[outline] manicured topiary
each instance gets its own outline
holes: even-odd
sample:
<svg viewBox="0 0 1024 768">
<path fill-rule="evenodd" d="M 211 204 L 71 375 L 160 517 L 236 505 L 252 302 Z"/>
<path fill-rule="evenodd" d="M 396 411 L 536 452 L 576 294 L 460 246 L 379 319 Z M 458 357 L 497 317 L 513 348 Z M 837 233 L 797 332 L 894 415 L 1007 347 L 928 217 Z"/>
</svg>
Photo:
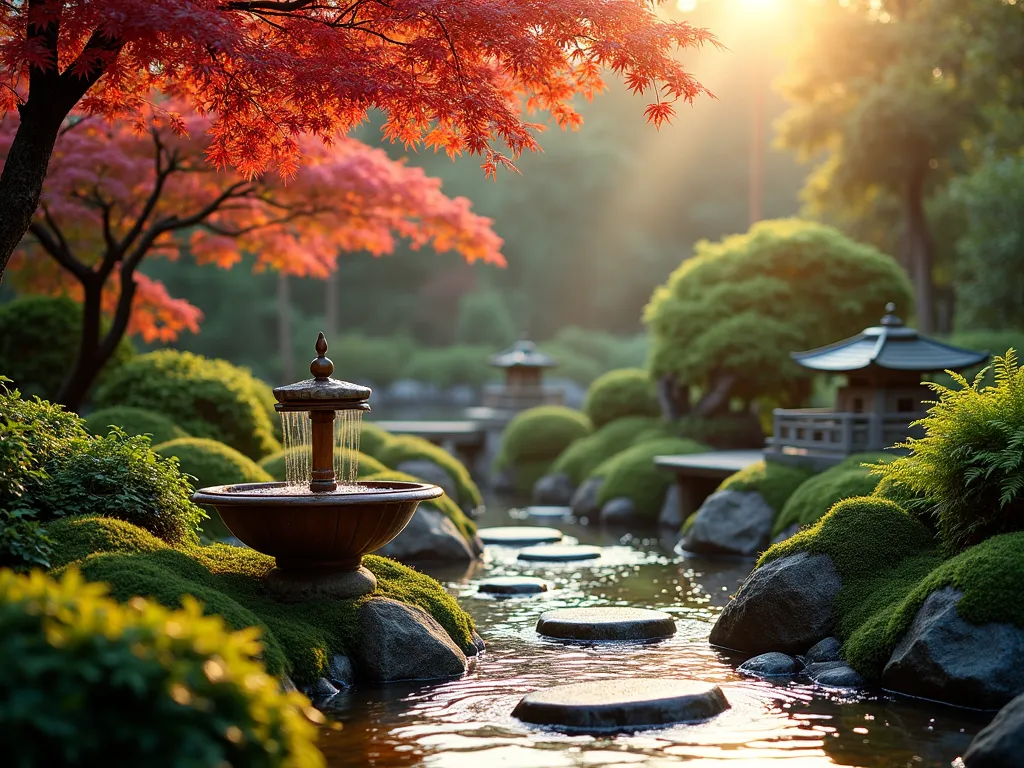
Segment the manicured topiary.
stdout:
<svg viewBox="0 0 1024 768">
<path fill-rule="evenodd" d="M 788 500 L 800 486 L 812 476 L 813 472 L 809 469 L 771 461 L 761 460 L 730 476 L 721 483 L 717 490 L 754 491 L 759 493 L 778 516 Z"/>
<path fill-rule="evenodd" d="M 294 448 L 280 451 L 261 460 L 258 465 L 274 480 L 281 481 L 286 480 L 286 456 L 289 451 L 308 450 L 304 448 L 300 449 Z M 372 474 L 388 470 L 386 466 L 368 454 L 360 452 L 358 458 L 358 477 L 364 478 Z"/>
<path fill-rule="evenodd" d="M 225 444 L 209 439 L 185 437 L 155 446 L 154 450 L 161 456 L 177 458 L 182 472 L 195 478 L 195 488 L 242 483 L 271 482 L 274 478 L 253 461 Z"/>
<path fill-rule="evenodd" d="M 421 503 L 421 505 L 433 508 L 451 520 L 455 526 L 467 539 L 471 538 L 476 534 L 477 526 L 462 510 L 457 503 L 445 494 L 439 498 Z M 368 481 L 381 482 L 393 481 L 400 482 L 423 482 L 423 479 L 404 473 L 386 469 L 380 472 L 361 478 Z"/>
<path fill-rule="evenodd" d="M 639 517 L 654 520 L 658 517 L 667 491 L 673 480 L 672 474 L 657 467 L 654 462 L 654 456 L 699 453 L 707 451 L 707 447 L 688 439 L 676 438 L 663 438 L 636 445 L 621 452 L 599 465 L 591 475 L 605 479 L 598 494 L 598 504 L 603 504 L 612 499 L 625 497 L 631 500 Z"/>
<path fill-rule="evenodd" d="M 542 467 L 541 474 L 573 442 L 590 434 L 592 429 L 589 419 L 582 413 L 563 406 L 541 406 L 526 410 L 516 415 L 505 428 L 495 463 L 496 469 L 512 468 L 517 470 L 523 466 Z"/>
<path fill-rule="evenodd" d="M 12 379 L 20 390 L 28 396 L 36 395 L 51 399 L 55 398 L 77 354 L 82 327 L 82 306 L 68 297 L 26 296 L 0 305 L 0 373 Z M 99 377 L 99 382 L 134 355 L 130 341 L 122 339 Z"/>
<path fill-rule="evenodd" d="M 401 435 L 395 436 L 382 447 L 377 457 L 386 467 L 395 468 L 404 462 L 415 460 L 425 460 L 437 464 L 448 474 L 456 485 L 458 497 L 455 502 L 464 508 L 473 509 L 482 505 L 482 497 L 478 488 L 463 464 L 442 448 L 416 436 Z"/>
<path fill-rule="evenodd" d="M 123 607 L 107 596 L 104 585 L 85 583 L 77 573 L 69 571 L 58 582 L 38 572 L 26 577 L 0 571 L 0 656 L 18 663 L 0 664 L 0 744 L 6 766 L 154 765 L 185 768 L 192 765 L 285 766 L 315 768 L 326 764 L 315 746 L 316 726 L 324 720 L 301 694 L 283 692 L 277 679 L 267 674 L 260 659 L 262 648 L 256 631 L 229 632 L 220 617 L 203 615 L 202 606 L 186 594 L 181 610 L 171 611 L 135 596 Z"/>
<path fill-rule="evenodd" d="M 218 440 L 257 460 L 280 449 L 265 403 L 258 391 L 261 385 L 248 371 L 223 360 L 209 359 L 191 353 L 172 350 L 162 350 L 137 357 L 111 374 L 96 392 L 95 403 L 99 408 L 123 405 L 150 409 L 166 415 L 190 435 Z"/>
<path fill-rule="evenodd" d="M 109 527 L 113 521 L 99 518 L 52 532 L 57 562 L 68 561 L 68 554 L 95 547 L 108 537 L 116 551 L 101 552 L 73 562 L 89 580 L 107 582 L 115 599 L 127 602 L 140 595 L 174 609 L 189 595 L 201 601 L 206 612 L 219 614 L 231 628 L 259 627 L 265 648 L 264 661 L 271 674 L 287 674 L 299 684 L 307 684 L 328 673 L 328 660 L 352 647 L 359 637 L 358 608 L 366 598 L 347 600 L 316 598 L 296 604 L 281 603 L 267 596 L 260 580 L 274 567 L 274 559 L 253 550 L 220 544 L 197 546 L 159 548 L 150 538 L 139 551 L 126 551 L 127 535 L 122 531 L 99 533 L 94 527 Z M 373 596 L 384 596 L 423 608 L 437 620 L 461 649 L 471 648 L 473 622 L 437 581 L 385 558 L 367 555 L 362 563 L 376 575 L 379 586 Z"/>
<path fill-rule="evenodd" d="M 116 426 L 130 436 L 150 434 L 152 444 L 157 445 L 181 438 L 190 437 L 187 433 L 179 427 L 169 418 L 161 413 L 141 408 L 126 406 L 115 406 L 94 411 L 86 417 L 85 428 L 92 434 L 106 435 L 110 426 Z"/>
<path fill-rule="evenodd" d="M 599 429 L 603 426 L 615 420 L 630 416 L 656 417 L 660 415 L 660 409 L 654 384 L 645 370 L 633 368 L 609 371 L 593 381 L 587 391 L 583 409 L 595 429 Z"/>
<path fill-rule="evenodd" d="M 605 424 L 591 434 L 573 442 L 561 453 L 550 468 L 551 473 L 562 472 L 568 475 L 577 486 L 604 461 L 629 447 L 643 437 L 649 438 L 666 436 L 659 430 L 659 423 L 656 419 L 640 416 L 628 416 Z"/>
<path fill-rule="evenodd" d="M 365 420 L 361 423 L 359 448 L 361 452 L 370 456 L 378 459 L 384 447 L 394 436 L 390 433 L 376 425 Z"/>
</svg>

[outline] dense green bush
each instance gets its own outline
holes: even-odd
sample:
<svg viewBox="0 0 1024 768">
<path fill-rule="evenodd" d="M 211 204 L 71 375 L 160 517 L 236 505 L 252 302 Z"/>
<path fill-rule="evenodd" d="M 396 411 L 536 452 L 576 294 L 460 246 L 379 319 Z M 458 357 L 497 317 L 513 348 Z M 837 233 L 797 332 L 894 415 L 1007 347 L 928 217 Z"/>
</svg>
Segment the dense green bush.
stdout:
<svg viewBox="0 0 1024 768">
<path fill-rule="evenodd" d="M 641 416 L 656 417 L 660 415 L 660 409 L 655 388 L 646 371 L 636 368 L 629 368 L 610 371 L 597 378 L 588 388 L 583 408 L 584 413 L 589 417 L 596 430 L 608 423 L 627 416 Z"/>
<path fill-rule="evenodd" d="M 286 456 L 289 451 L 307 450 L 294 448 L 280 451 L 265 458 L 259 462 L 259 467 L 263 469 L 273 480 L 280 481 L 286 480 Z M 387 470 L 386 466 L 370 455 L 360 452 L 358 458 L 358 477 L 362 478 Z"/>
<path fill-rule="evenodd" d="M 0 373 L 11 378 L 22 392 L 29 396 L 35 395 L 51 399 L 56 397 L 66 375 L 76 359 L 82 330 L 82 306 L 68 297 L 26 296 L 0 305 Z M 99 382 L 134 355 L 130 341 L 122 339 L 99 378 Z"/>
<path fill-rule="evenodd" d="M 403 462 L 415 460 L 428 460 L 440 466 L 451 478 L 455 484 L 458 497 L 455 502 L 465 509 L 475 509 L 483 504 L 480 492 L 465 466 L 457 459 L 442 448 L 422 438 L 409 435 L 395 436 L 385 444 L 377 457 L 381 463 L 390 468 L 396 468 Z"/>
<path fill-rule="evenodd" d="M 800 486 L 812 476 L 812 471 L 806 468 L 770 461 L 761 460 L 734 474 L 724 480 L 717 490 L 750 491 L 758 492 L 778 516 L 790 498 Z"/>
<path fill-rule="evenodd" d="M 493 351 L 508 346 L 515 340 L 518 331 L 502 292 L 491 290 L 479 290 L 461 295 L 459 302 L 456 329 L 456 339 L 459 344 L 483 346 Z"/>
<path fill-rule="evenodd" d="M 160 413 L 142 408 L 122 406 L 116 406 L 97 410 L 88 415 L 85 420 L 85 428 L 92 434 L 106 435 L 110 426 L 117 426 L 128 435 L 132 436 L 150 434 L 152 444 L 155 445 L 190 436 L 168 417 Z"/>
<path fill-rule="evenodd" d="M 445 494 L 439 498 L 421 503 L 421 506 L 426 506 L 435 509 L 448 518 L 468 540 L 476 534 L 477 526 L 462 510 L 456 501 L 452 499 Z M 380 472 L 361 478 L 368 481 L 423 482 L 423 480 L 408 474 L 386 469 Z"/>
<path fill-rule="evenodd" d="M 123 607 L 108 597 L 104 585 L 84 583 L 76 572 L 68 572 L 57 582 L 37 571 L 27 577 L 0 571 L 0 655 L 18 662 L 0 665 L 0 745 L 6 765 L 16 768 L 48 766 L 142 765 L 181 768 L 200 765 L 288 766 L 312 768 L 326 764 L 315 747 L 316 727 L 323 719 L 300 693 L 285 693 L 259 660 L 262 650 L 256 630 L 228 631 L 218 616 L 203 616 L 200 604 L 184 595 L 182 610 L 173 611 L 136 597 Z"/>
<path fill-rule="evenodd" d="M 379 387 L 383 387 L 405 377 L 406 364 L 415 347 L 413 341 L 406 337 L 398 336 L 390 338 L 372 338 L 356 334 L 347 334 L 336 340 L 331 340 L 328 353 L 335 364 L 335 376 L 342 379 Z"/>
<path fill-rule="evenodd" d="M 569 476 L 576 485 L 582 483 L 601 463 L 629 447 L 643 437 L 649 437 L 655 434 L 660 424 L 655 419 L 639 416 L 628 416 L 605 424 L 591 434 L 572 442 L 557 458 L 550 468 L 551 473 L 562 472 Z"/>
<path fill-rule="evenodd" d="M 360 429 L 359 448 L 362 453 L 378 459 L 385 446 L 393 437 L 390 433 L 371 422 L 363 420 Z"/>
<path fill-rule="evenodd" d="M 691 440 L 679 438 L 661 438 L 632 446 L 600 464 L 591 475 L 605 479 L 598 494 L 598 503 L 602 505 L 612 499 L 625 497 L 632 501 L 639 517 L 653 520 L 658 518 L 667 490 L 674 480 L 672 474 L 657 467 L 654 462 L 654 456 L 699 453 L 707 451 L 707 447 Z"/>
<path fill-rule="evenodd" d="M 902 444 L 910 453 L 887 464 L 879 464 L 875 470 L 892 485 L 893 493 L 903 490 L 913 511 L 932 516 L 946 551 L 950 553 L 959 552 L 991 536 L 1024 529 L 1024 370 L 1019 367 L 1012 349 L 1006 355 L 995 360 L 993 386 L 982 386 L 980 374 L 972 384 L 957 376 L 958 389 L 932 384 L 939 399 L 919 423 L 924 427 L 925 436 Z"/>
<path fill-rule="evenodd" d="M 466 385 L 478 388 L 497 377 L 498 373 L 488 362 L 494 351 L 491 347 L 459 345 L 443 348 L 417 348 L 411 355 L 405 369 L 405 377 L 434 385 L 442 389 L 446 389 L 456 385 Z"/>
<path fill-rule="evenodd" d="M 586 436 L 592 432 L 592 425 L 583 413 L 561 406 L 540 406 L 518 413 L 504 429 L 496 462 L 497 468 L 516 467 L 530 463 L 551 463 L 573 442 Z"/>
<path fill-rule="evenodd" d="M 98 408 L 120 405 L 146 408 L 166 415 L 189 434 L 218 440 L 257 460 L 280 449 L 265 403 L 265 386 L 247 371 L 223 360 L 209 359 L 186 352 L 162 350 L 137 357 L 111 374 L 97 390 L 95 401 Z"/>
<path fill-rule="evenodd" d="M 242 483 L 271 482 L 274 478 L 266 471 L 250 459 L 227 445 L 210 439 L 185 437 L 154 446 L 154 452 L 164 457 L 173 457 L 177 459 L 181 471 L 195 478 L 195 488 Z"/>
</svg>

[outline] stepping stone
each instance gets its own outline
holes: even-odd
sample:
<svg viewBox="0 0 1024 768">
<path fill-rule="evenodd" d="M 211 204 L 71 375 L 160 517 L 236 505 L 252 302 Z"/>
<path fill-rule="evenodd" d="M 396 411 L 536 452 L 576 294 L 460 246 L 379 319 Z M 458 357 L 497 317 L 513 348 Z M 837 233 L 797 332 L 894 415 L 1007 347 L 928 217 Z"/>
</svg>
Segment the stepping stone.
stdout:
<svg viewBox="0 0 1024 768">
<path fill-rule="evenodd" d="M 572 508 L 568 506 L 530 506 L 524 510 L 530 517 L 541 518 L 563 518 L 572 515 Z"/>
<path fill-rule="evenodd" d="M 517 595 L 534 594 L 547 591 L 549 587 L 548 582 L 539 578 L 520 576 L 501 576 L 484 579 L 477 584 L 479 592 L 501 595 Z"/>
<path fill-rule="evenodd" d="M 513 711 L 512 715 L 528 723 L 562 726 L 575 729 L 610 730 L 706 720 L 731 707 L 718 685 L 686 680 L 647 678 L 631 679 L 615 679 L 562 685 L 533 692 L 522 699 Z"/>
<path fill-rule="evenodd" d="M 562 532 L 556 529 L 547 527 L 517 526 L 500 526 L 477 530 L 481 541 L 485 544 L 502 545 L 506 546 L 529 545 L 558 542 L 562 540 L 563 536 Z"/>
<path fill-rule="evenodd" d="M 550 637 L 579 640 L 618 641 L 646 640 L 669 637 L 676 633 L 675 620 L 667 613 L 652 610 L 623 607 L 594 607 L 561 609 L 547 612 L 541 615 L 536 627 L 538 633 Z"/>
<path fill-rule="evenodd" d="M 531 561 L 565 562 L 598 559 L 601 555 L 601 547 L 586 545 L 566 545 L 550 544 L 552 545 L 533 546 L 522 549 L 518 556 L 518 560 Z"/>
</svg>

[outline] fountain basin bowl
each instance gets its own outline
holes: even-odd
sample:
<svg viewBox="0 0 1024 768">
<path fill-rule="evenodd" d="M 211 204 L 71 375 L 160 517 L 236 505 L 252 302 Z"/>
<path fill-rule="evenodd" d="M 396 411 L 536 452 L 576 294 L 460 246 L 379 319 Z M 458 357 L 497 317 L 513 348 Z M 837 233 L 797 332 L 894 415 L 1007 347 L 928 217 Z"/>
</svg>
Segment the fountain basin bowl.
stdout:
<svg viewBox="0 0 1024 768">
<path fill-rule="evenodd" d="M 442 496 L 443 490 L 436 485 L 391 481 L 360 482 L 357 491 L 326 493 L 285 493 L 286 484 L 282 482 L 241 484 L 203 488 L 193 493 L 192 502 L 214 506 L 232 535 L 253 549 L 274 557 L 279 569 L 291 571 L 353 571 L 359 568 L 361 557 L 382 547 L 396 537 L 410 521 L 419 503 Z"/>
</svg>

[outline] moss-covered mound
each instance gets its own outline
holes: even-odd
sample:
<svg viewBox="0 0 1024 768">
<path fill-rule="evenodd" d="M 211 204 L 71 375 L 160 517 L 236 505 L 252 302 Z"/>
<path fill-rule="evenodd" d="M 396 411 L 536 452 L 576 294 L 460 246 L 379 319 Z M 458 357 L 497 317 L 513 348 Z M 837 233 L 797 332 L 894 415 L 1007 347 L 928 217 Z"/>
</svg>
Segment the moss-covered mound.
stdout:
<svg viewBox="0 0 1024 768">
<path fill-rule="evenodd" d="M 286 481 L 286 456 L 289 450 L 283 450 L 262 459 L 258 465 L 273 479 L 279 481 Z M 373 474 L 387 470 L 385 465 L 370 455 L 360 452 L 358 459 L 358 477 L 363 478 Z M 292 448 L 292 452 L 300 449 Z"/>
<path fill-rule="evenodd" d="M 426 460 L 438 465 L 449 475 L 455 484 L 458 497 L 455 501 L 463 508 L 473 509 L 482 505 L 482 496 L 466 467 L 457 459 L 442 448 L 422 438 L 409 435 L 402 435 L 393 437 L 383 445 L 377 457 L 381 463 L 390 468 L 394 468 L 407 461 Z"/>
<path fill-rule="evenodd" d="M 589 419 L 581 412 L 562 406 L 539 406 L 519 413 L 510 421 L 503 433 L 500 447 L 495 462 L 496 469 L 514 468 L 516 475 L 516 485 L 527 492 L 536 480 L 545 473 L 554 461 L 570 444 L 590 434 L 592 429 Z M 525 481 L 529 474 L 529 483 Z"/>
<path fill-rule="evenodd" d="M 673 455 L 706 452 L 708 447 L 691 440 L 680 438 L 664 438 L 639 444 L 622 451 L 598 466 L 591 476 L 605 478 L 597 498 L 600 505 L 612 499 L 625 497 L 632 501 L 637 514 L 640 518 L 654 520 L 658 518 L 667 490 L 673 481 L 672 474 L 656 467 L 654 457 L 660 455 Z"/>
<path fill-rule="evenodd" d="M 660 415 L 660 409 L 654 384 L 645 370 L 634 368 L 609 371 L 593 381 L 587 391 L 583 409 L 595 429 L 599 429 L 606 424 L 625 417 L 634 416 L 656 417 Z"/>
<path fill-rule="evenodd" d="M 85 427 L 91 434 L 106 435 L 110 426 L 116 426 L 129 435 L 150 435 L 152 444 L 157 445 L 190 436 L 165 415 L 147 409 L 127 406 L 115 406 L 94 411 L 85 418 Z"/>
<path fill-rule="evenodd" d="M 456 527 L 467 539 L 471 538 L 476 534 L 477 526 L 462 510 L 454 500 L 450 499 L 446 494 L 437 499 L 426 501 L 421 504 L 435 509 L 451 520 Z M 424 482 L 420 479 L 408 474 L 390 470 L 386 470 L 379 473 L 368 476 L 362 479 L 372 481 Z"/>
<path fill-rule="evenodd" d="M 393 435 L 375 424 L 369 422 L 363 421 L 360 428 L 360 437 L 359 448 L 361 452 L 370 456 L 378 459 L 384 447 L 393 437 Z"/>
<path fill-rule="evenodd" d="M 237 451 L 224 444 L 211 439 L 195 438 L 182 438 L 158 445 L 153 449 L 163 457 L 177 457 L 181 471 L 196 478 L 196 488 L 211 486 L 244 483 L 270 482 L 274 479 L 257 464 Z"/>
<path fill-rule="evenodd" d="M 358 608 L 367 597 L 354 600 L 315 599 L 296 604 L 282 604 L 265 595 L 261 580 L 274 566 L 274 559 L 249 549 L 221 545 L 173 548 L 140 530 L 129 532 L 122 527 L 109 532 L 96 529 L 110 527 L 112 522 L 102 518 L 77 519 L 60 529 L 51 528 L 56 563 L 76 564 L 88 580 L 108 582 L 114 597 L 124 603 L 139 594 L 172 608 L 179 607 L 183 597 L 190 595 L 202 602 L 207 613 L 218 613 L 234 630 L 253 625 L 261 629 L 268 672 L 290 675 L 297 683 L 310 683 L 325 674 L 332 655 L 345 652 L 356 642 Z M 390 560 L 368 555 L 362 563 L 374 573 L 379 584 L 372 596 L 385 596 L 423 608 L 440 623 L 460 648 L 471 648 L 473 622 L 438 582 Z M 101 550 L 82 558 L 81 554 L 92 547 L 111 546 L 111 550 Z"/>
<path fill-rule="evenodd" d="M 245 369 L 233 365 L 225 360 L 209 359 L 191 353 L 172 350 L 161 350 L 137 357 L 111 374 L 97 390 L 95 399 L 96 407 L 133 406 L 154 410 L 167 416 L 190 435 L 218 440 L 256 460 L 281 449 L 274 433 L 274 426 L 267 409 L 266 386 Z"/>
<path fill-rule="evenodd" d="M 560 472 L 567 474 L 577 486 L 590 475 L 601 463 L 634 444 L 643 440 L 666 436 L 662 431 L 657 420 L 652 418 L 639 416 L 627 416 L 605 424 L 593 433 L 570 444 L 558 457 L 550 468 L 551 473 Z"/>
<path fill-rule="evenodd" d="M 789 499 L 800 486 L 812 476 L 812 471 L 808 469 L 775 462 L 761 460 L 725 479 L 717 490 L 756 491 L 761 495 L 778 516 Z"/>
<path fill-rule="evenodd" d="M 817 521 L 836 503 L 844 499 L 871 495 L 881 479 L 863 464 L 891 460 L 891 456 L 872 453 L 853 455 L 837 465 L 803 482 L 791 495 L 774 520 L 772 534 L 777 535 L 792 525 L 807 526 Z"/>
</svg>

